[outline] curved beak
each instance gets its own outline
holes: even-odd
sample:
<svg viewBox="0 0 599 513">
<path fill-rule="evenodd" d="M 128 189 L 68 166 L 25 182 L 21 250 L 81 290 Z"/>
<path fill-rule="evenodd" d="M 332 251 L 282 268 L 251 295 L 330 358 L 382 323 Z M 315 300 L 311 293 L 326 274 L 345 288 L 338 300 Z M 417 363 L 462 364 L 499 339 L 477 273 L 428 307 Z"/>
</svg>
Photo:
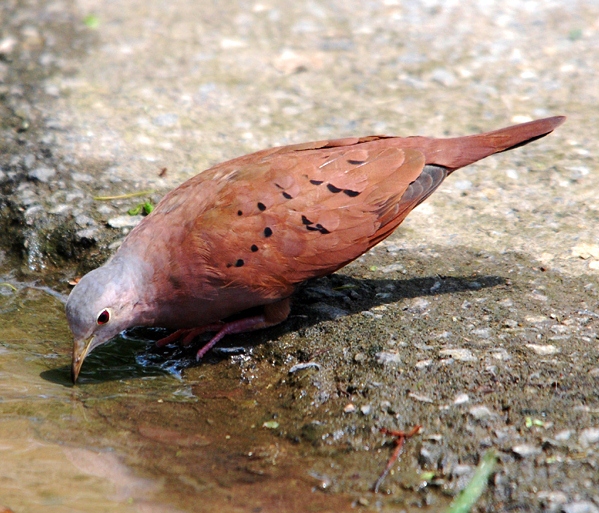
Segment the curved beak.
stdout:
<svg viewBox="0 0 599 513">
<path fill-rule="evenodd" d="M 75 384 L 79 375 L 83 362 L 85 358 L 90 351 L 90 349 L 94 347 L 93 343 L 96 335 L 92 335 L 92 336 L 86 339 L 79 340 L 75 340 L 73 346 L 72 369 L 71 374 L 73 383 Z"/>
</svg>

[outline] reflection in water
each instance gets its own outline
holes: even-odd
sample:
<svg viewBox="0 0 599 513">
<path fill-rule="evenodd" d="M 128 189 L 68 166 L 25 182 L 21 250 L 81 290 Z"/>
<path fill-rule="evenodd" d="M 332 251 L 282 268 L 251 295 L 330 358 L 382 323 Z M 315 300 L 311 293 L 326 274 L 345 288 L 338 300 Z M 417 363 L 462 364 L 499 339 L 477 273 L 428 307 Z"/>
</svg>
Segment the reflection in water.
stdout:
<svg viewBox="0 0 599 513">
<path fill-rule="evenodd" d="M 28 287 L 20 287 L 16 284 L 17 291 L 7 286 L 0 295 L 0 455 L 0 509 L 9 508 L 14 511 L 89 512 L 119 511 L 126 512 L 179 511 L 151 500 L 161 489 L 160 481 L 136 477 L 115 452 L 103 447 L 82 447 L 70 442 L 74 438 L 69 431 L 93 419 L 93 413 L 87 412 L 82 391 L 72 388 L 68 361 L 70 339 L 64 319 L 62 303 L 46 291 Z M 135 359 L 136 344 L 129 344 L 126 352 L 108 349 L 109 363 L 116 369 L 106 377 L 113 382 L 123 377 L 142 378 L 141 384 L 156 378 L 160 382 L 158 386 L 176 398 L 190 399 L 190 388 L 170 377 L 169 372 L 154 364 L 140 365 Z M 102 382 L 102 369 L 91 361 L 87 382 Z M 94 399 L 107 401 L 127 391 L 105 390 Z"/>
</svg>

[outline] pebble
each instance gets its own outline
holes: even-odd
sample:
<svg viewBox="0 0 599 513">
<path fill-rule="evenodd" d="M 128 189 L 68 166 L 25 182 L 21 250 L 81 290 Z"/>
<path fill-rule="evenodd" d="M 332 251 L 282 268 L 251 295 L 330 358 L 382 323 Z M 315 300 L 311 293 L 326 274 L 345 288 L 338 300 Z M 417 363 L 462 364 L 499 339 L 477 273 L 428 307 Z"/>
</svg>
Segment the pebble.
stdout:
<svg viewBox="0 0 599 513">
<path fill-rule="evenodd" d="M 135 216 L 123 215 L 124 216 L 119 216 L 109 219 L 107 222 L 110 227 L 115 228 L 135 227 L 144 217 L 140 215 Z"/>
<path fill-rule="evenodd" d="M 488 408 L 485 406 L 480 405 L 472 407 L 469 411 L 469 413 L 475 420 L 480 420 L 492 417 L 494 416 L 494 413 Z"/>
<path fill-rule="evenodd" d="M 419 361 L 415 364 L 415 368 L 419 370 L 422 370 L 427 368 L 431 366 L 432 364 L 432 360 L 430 359 L 426 359 L 428 360 L 423 360 Z"/>
<path fill-rule="evenodd" d="M 467 362 L 471 362 L 479 360 L 469 349 L 461 348 L 454 348 L 452 349 L 444 349 L 439 351 L 439 354 L 443 356 L 448 356 L 458 361 Z"/>
<path fill-rule="evenodd" d="M 313 362 L 307 362 L 305 363 L 300 363 L 293 366 L 289 369 L 288 374 L 292 374 L 298 371 L 303 370 L 310 368 L 314 368 L 319 371 L 321 367 L 319 363 Z"/>
<path fill-rule="evenodd" d="M 596 505 L 589 501 L 579 501 L 577 502 L 573 502 L 562 506 L 562 513 L 599 513 L 599 509 Z"/>
<path fill-rule="evenodd" d="M 561 441 L 561 442 L 569 440 L 572 434 L 572 430 L 562 430 L 555 435 L 554 438 L 557 441 Z"/>
<path fill-rule="evenodd" d="M 28 172 L 28 176 L 37 180 L 41 182 L 46 183 L 56 174 L 56 170 L 52 168 L 41 166 L 43 167 L 38 167 Z"/>
<path fill-rule="evenodd" d="M 356 407 L 354 404 L 350 403 L 344 407 L 344 413 L 353 413 L 356 411 Z"/>
<path fill-rule="evenodd" d="M 516 454 L 522 458 L 526 458 L 532 456 L 534 456 L 541 453 L 541 448 L 539 447 L 528 444 L 521 444 L 512 447 L 512 451 Z"/>
<path fill-rule="evenodd" d="M 542 501 L 559 505 L 563 504 L 567 502 L 567 495 L 560 491 L 549 491 L 546 490 L 538 492 L 537 497 Z"/>
<path fill-rule="evenodd" d="M 526 346 L 537 354 L 543 356 L 555 354 L 559 352 L 559 348 L 552 345 L 526 344 Z"/>
<path fill-rule="evenodd" d="M 408 395 L 409 397 L 418 401 L 421 402 L 433 403 L 434 402 L 432 398 L 428 396 L 414 393 L 410 392 Z"/>
<path fill-rule="evenodd" d="M 363 415 L 370 415 L 372 408 L 370 404 L 368 404 L 360 407 L 360 410 Z"/>
<path fill-rule="evenodd" d="M 590 445 L 595 444 L 599 442 L 599 427 L 594 427 L 592 428 L 588 428 L 584 429 L 580 432 L 578 440 L 581 446 L 586 448 Z"/>
<path fill-rule="evenodd" d="M 388 365 L 401 363 L 401 358 L 399 352 L 386 352 L 382 352 L 376 353 L 377 363 L 384 365 Z"/>
<path fill-rule="evenodd" d="M 452 87 L 457 83 L 457 79 L 455 75 L 449 70 L 445 68 L 437 68 L 432 71 L 431 80 L 440 84 L 446 87 Z"/>
<path fill-rule="evenodd" d="M 458 405 L 466 403 L 470 401 L 468 394 L 464 393 L 460 393 L 455 396 L 453 403 L 454 405 Z"/>
<path fill-rule="evenodd" d="M 405 272 L 405 268 L 402 264 L 398 263 L 394 263 L 380 268 L 381 273 L 401 272 Z"/>
</svg>

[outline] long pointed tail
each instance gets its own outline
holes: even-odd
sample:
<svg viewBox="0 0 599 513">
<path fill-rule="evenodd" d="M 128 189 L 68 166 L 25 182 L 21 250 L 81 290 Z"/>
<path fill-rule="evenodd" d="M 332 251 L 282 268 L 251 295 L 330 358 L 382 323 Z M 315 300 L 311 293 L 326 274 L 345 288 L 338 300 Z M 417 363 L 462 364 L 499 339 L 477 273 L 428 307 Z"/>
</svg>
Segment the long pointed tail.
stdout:
<svg viewBox="0 0 599 513">
<path fill-rule="evenodd" d="M 421 141 L 418 145 L 425 148 L 426 163 L 445 167 L 451 171 L 466 166 L 490 155 L 522 146 L 549 134 L 566 120 L 566 116 L 555 116 L 508 127 L 486 133 L 454 138 L 440 139 L 428 139 L 423 146 Z"/>
</svg>

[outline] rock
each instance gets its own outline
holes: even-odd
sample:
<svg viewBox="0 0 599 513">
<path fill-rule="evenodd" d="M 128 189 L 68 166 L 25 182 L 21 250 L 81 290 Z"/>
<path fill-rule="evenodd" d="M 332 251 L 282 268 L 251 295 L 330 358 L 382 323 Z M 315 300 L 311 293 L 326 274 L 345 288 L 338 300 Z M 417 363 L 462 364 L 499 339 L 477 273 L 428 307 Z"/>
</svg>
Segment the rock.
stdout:
<svg viewBox="0 0 599 513">
<path fill-rule="evenodd" d="M 526 344 L 526 347 L 534 351 L 538 355 L 545 356 L 555 354 L 559 352 L 559 348 L 552 345 L 544 344 L 546 345 L 532 344 Z"/>
<path fill-rule="evenodd" d="M 56 174 L 56 170 L 52 168 L 41 166 L 43 167 L 38 167 L 28 172 L 28 176 L 41 182 L 45 183 L 49 182 L 52 177 Z"/>
<path fill-rule="evenodd" d="M 593 444 L 599 443 L 599 428 L 594 427 L 592 428 L 587 428 L 582 430 L 579 435 L 578 440 L 580 445 L 586 448 Z"/>
</svg>

